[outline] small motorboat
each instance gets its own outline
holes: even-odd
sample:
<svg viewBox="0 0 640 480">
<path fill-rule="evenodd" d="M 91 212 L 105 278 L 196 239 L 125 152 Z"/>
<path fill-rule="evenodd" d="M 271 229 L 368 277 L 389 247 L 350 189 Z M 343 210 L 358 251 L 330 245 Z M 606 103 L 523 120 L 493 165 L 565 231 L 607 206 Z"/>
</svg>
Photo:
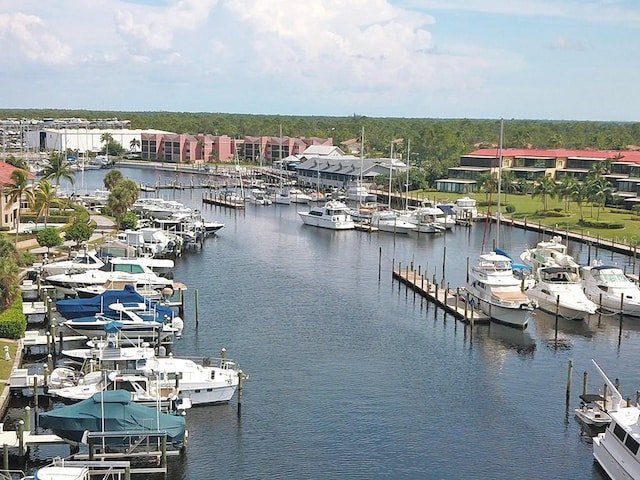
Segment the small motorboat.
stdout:
<svg viewBox="0 0 640 480">
<path fill-rule="evenodd" d="M 574 409 L 576 418 L 584 424 L 593 427 L 606 427 L 611 422 L 611 418 L 605 410 L 605 398 L 598 394 L 583 394 L 578 397 L 581 399 L 580 406 L 581 407 Z"/>
</svg>

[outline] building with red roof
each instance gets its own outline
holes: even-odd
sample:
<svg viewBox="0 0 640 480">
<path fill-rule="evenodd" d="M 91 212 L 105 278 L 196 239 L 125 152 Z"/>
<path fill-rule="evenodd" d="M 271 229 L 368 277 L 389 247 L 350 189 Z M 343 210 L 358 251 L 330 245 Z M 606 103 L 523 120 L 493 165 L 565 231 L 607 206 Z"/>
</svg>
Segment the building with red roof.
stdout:
<svg viewBox="0 0 640 480">
<path fill-rule="evenodd" d="M 471 193 L 478 191 L 477 178 L 486 173 L 497 174 L 502 157 L 502 172 L 511 171 L 515 180 L 533 182 L 544 176 L 548 176 L 559 182 L 566 176 L 574 177 L 579 181 L 584 181 L 593 165 L 604 162 L 608 162 L 608 173 L 604 175 L 612 185 L 617 195 L 623 198 L 627 206 L 640 202 L 640 151 L 633 150 L 619 151 L 574 150 L 564 149 L 520 149 L 506 148 L 501 151 L 497 148 L 486 148 L 476 150 L 461 157 L 459 166 L 448 169 L 448 178 L 437 180 L 437 190 L 442 192 Z"/>
</svg>

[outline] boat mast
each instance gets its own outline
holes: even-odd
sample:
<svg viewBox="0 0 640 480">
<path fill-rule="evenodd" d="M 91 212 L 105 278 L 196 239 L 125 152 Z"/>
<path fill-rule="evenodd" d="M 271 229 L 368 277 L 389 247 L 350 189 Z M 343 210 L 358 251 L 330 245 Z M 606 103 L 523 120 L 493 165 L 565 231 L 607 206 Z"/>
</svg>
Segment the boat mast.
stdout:
<svg viewBox="0 0 640 480">
<path fill-rule="evenodd" d="M 393 161 L 394 149 L 394 145 L 393 138 L 391 142 L 390 153 L 390 159 L 389 178 L 388 199 L 388 207 L 390 211 L 391 209 L 391 199 L 392 181 Z"/>
<path fill-rule="evenodd" d="M 504 121 L 501 117 L 500 124 L 499 146 L 498 157 L 498 175 L 497 184 L 498 182 L 497 191 L 498 189 L 497 198 L 497 224 L 496 245 L 499 249 L 500 245 L 500 231 L 501 209 L 501 183 L 502 161 L 503 139 Z"/>
<path fill-rule="evenodd" d="M 408 206 L 409 196 L 408 192 L 409 190 L 409 170 L 410 148 L 410 139 L 408 139 L 407 153 L 406 158 L 406 165 L 407 169 L 406 174 L 406 183 L 405 185 L 406 189 L 405 210 L 408 210 Z"/>
<path fill-rule="evenodd" d="M 361 153 L 360 157 L 361 161 L 360 170 L 359 189 L 357 189 L 360 205 L 364 204 L 363 203 L 363 194 L 362 196 L 363 188 L 363 180 L 364 158 L 364 126 L 362 126 L 361 137 Z"/>
</svg>

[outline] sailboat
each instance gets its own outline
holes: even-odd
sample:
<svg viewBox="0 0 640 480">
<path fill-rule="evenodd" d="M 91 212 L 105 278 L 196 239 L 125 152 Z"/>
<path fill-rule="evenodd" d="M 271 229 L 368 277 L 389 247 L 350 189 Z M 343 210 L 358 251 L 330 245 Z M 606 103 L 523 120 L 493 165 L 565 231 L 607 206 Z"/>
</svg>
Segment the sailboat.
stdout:
<svg viewBox="0 0 640 480">
<path fill-rule="evenodd" d="M 368 202 L 374 202 L 377 200 L 377 196 L 369 193 L 363 182 L 364 158 L 364 128 L 362 126 L 360 156 L 360 171 L 359 180 L 347 187 L 346 195 L 348 200 L 357 202 L 361 205 Z"/>
<path fill-rule="evenodd" d="M 279 130 L 280 138 L 279 149 L 280 179 L 280 185 L 279 190 L 275 193 L 273 201 L 276 204 L 291 205 L 291 198 L 289 194 L 284 189 L 283 183 L 284 179 L 283 149 L 282 127 L 280 125 L 280 132 Z"/>
<path fill-rule="evenodd" d="M 515 275 L 510 258 L 500 253 L 492 252 L 481 254 L 476 263 L 468 273 L 466 289 L 473 297 L 473 302 L 478 301 L 478 307 L 495 322 L 523 329 L 527 327 L 531 312 L 534 308 L 534 304 L 525 294 L 522 290 L 522 279 Z M 501 188 L 500 190 L 502 162 L 503 123 L 501 119 L 500 132 L 499 159 L 498 172 L 497 243 L 499 246 L 500 219 L 501 215 L 500 204 Z"/>
</svg>

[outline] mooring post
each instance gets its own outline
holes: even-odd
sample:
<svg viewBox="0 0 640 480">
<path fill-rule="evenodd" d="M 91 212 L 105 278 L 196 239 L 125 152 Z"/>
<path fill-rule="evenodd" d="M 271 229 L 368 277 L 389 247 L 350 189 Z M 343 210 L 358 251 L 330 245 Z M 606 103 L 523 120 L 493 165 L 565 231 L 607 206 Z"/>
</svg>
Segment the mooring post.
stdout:
<svg viewBox="0 0 640 480">
<path fill-rule="evenodd" d="M 19 455 L 22 459 L 24 456 L 24 420 L 20 420 L 18 423 L 17 431 L 18 439 L 18 445 Z"/>
<path fill-rule="evenodd" d="M 382 251 L 382 247 L 379 247 L 378 266 L 378 279 L 380 282 L 381 278 L 381 263 Z"/>
<path fill-rule="evenodd" d="M 583 372 L 583 379 L 582 394 L 585 395 L 587 394 L 588 375 L 588 374 L 585 370 L 585 372 Z"/>
<path fill-rule="evenodd" d="M 569 360 L 568 367 L 567 379 L 566 392 L 566 407 L 568 410 L 570 403 L 570 398 L 571 384 L 572 376 L 573 364 L 572 360 Z"/>
<path fill-rule="evenodd" d="M 442 272 L 442 280 L 444 283 L 446 276 L 446 248 L 447 250 L 446 244 L 443 248 L 443 253 Z"/>
<path fill-rule="evenodd" d="M 5 471 L 9 469 L 9 448 L 7 444 L 5 444 L 7 443 L 3 444 L 3 468 Z"/>
<path fill-rule="evenodd" d="M 194 307 L 195 313 L 195 318 L 196 328 L 199 324 L 199 320 L 198 305 L 198 289 L 195 289 L 195 303 Z"/>
<path fill-rule="evenodd" d="M 606 383 L 605 383 L 603 387 L 603 408 L 606 413 L 607 410 L 607 405 L 608 387 Z"/>
<path fill-rule="evenodd" d="M 30 406 L 26 406 L 24 411 L 23 418 L 23 424 L 24 426 L 23 431 L 30 432 L 31 430 L 31 408 Z"/>
<path fill-rule="evenodd" d="M 182 288 L 180 288 L 178 292 L 178 299 L 179 303 L 178 308 L 178 315 L 182 318 L 184 319 L 184 301 L 183 297 L 184 297 Z"/>
<path fill-rule="evenodd" d="M 557 346 L 558 333 L 558 329 L 559 309 L 560 297 L 558 294 L 556 297 L 555 322 L 555 336 L 556 348 Z"/>
<path fill-rule="evenodd" d="M 243 390 L 244 374 L 241 369 L 238 372 L 238 385 L 237 394 L 238 392 L 237 401 L 237 416 L 239 417 L 241 416 L 242 398 Z"/>
<path fill-rule="evenodd" d="M 622 335 L 623 320 L 624 310 L 623 312 L 624 304 L 624 293 L 621 293 L 620 298 L 620 304 L 619 325 L 619 343 L 620 343 Z"/>
</svg>

